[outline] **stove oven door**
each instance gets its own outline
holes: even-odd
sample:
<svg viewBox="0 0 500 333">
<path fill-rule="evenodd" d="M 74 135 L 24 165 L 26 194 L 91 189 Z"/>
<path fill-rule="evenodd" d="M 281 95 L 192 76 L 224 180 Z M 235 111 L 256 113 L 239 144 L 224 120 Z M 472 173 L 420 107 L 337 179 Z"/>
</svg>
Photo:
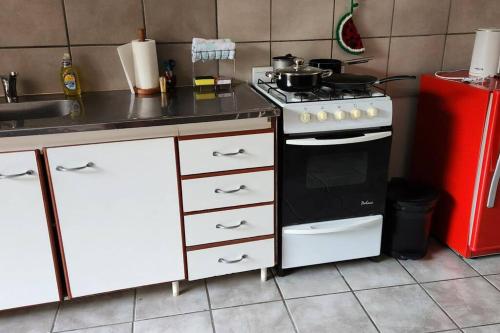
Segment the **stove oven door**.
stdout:
<svg viewBox="0 0 500 333">
<path fill-rule="evenodd" d="M 287 226 L 315 222 L 383 214 L 384 212 L 392 131 L 383 131 L 345 132 L 338 134 L 334 134 L 307 136 L 285 136 L 282 149 L 281 196 L 281 226 Z"/>
</svg>

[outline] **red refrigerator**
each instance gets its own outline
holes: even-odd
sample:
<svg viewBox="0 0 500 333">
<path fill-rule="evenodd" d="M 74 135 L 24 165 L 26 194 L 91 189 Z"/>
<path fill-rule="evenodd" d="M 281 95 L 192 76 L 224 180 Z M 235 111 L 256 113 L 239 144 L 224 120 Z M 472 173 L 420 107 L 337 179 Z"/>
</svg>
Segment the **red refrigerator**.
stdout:
<svg viewBox="0 0 500 333">
<path fill-rule="evenodd" d="M 440 188 L 443 192 L 435 212 L 432 233 L 464 257 L 473 257 L 500 253 L 500 194 L 497 193 L 500 173 L 500 80 L 492 79 L 482 84 L 469 84 L 441 79 L 431 75 L 424 75 L 421 80 L 419 104 L 416 122 L 415 140 L 411 168 L 411 179 Z"/>
</svg>

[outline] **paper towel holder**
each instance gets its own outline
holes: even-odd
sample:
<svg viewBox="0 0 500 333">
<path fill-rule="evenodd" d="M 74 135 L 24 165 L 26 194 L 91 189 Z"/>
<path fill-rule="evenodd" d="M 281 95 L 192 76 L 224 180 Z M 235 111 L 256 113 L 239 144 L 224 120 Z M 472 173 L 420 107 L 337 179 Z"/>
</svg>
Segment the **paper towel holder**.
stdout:
<svg viewBox="0 0 500 333">
<path fill-rule="evenodd" d="M 155 88 L 145 89 L 139 88 L 135 86 L 134 87 L 134 93 L 140 96 L 143 95 L 147 96 L 148 95 L 152 95 L 160 93 L 160 88 L 159 86 Z M 143 42 L 146 41 L 146 32 L 144 28 L 140 28 L 139 30 L 138 28 L 138 40 Z"/>
</svg>

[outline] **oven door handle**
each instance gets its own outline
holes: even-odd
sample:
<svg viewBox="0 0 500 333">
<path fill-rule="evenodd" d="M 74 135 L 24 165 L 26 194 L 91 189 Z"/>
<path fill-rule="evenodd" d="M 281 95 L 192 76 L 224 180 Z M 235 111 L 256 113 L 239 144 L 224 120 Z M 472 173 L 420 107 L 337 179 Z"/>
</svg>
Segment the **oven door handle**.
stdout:
<svg viewBox="0 0 500 333">
<path fill-rule="evenodd" d="M 384 132 L 366 133 L 362 136 L 356 137 L 339 139 L 321 140 L 315 138 L 295 139 L 291 139 L 285 141 L 287 145 L 312 146 L 318 146 L 337 145 L 358 143 L 372 141 L 392 136 L 392 131 L 386 131 Z"/>
<path fill-rule="evenodd" d="M 358 229 L 372 224 L 378 220 L 378 217 L 366 220 L 348 225 L 335 227 L 325 228 L 315 228 L 313 225 L 306 229 L 304 228 L 297 228 L 283 229 L 283 234 L 300 235 L 315 235 L 326 234 L 337 233 L 356 230 Z"/>
</svg>

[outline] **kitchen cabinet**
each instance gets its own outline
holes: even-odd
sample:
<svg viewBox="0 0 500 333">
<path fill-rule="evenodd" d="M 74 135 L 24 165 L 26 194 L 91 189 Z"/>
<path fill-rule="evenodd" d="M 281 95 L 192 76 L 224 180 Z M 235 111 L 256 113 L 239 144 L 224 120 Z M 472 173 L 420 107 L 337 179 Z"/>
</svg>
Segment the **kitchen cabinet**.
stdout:
<svg viewBox="0 0 500 333">
<path fill-rule="evenodd" d="M 147 285 L 185 279 L 175 144 L 173 137 L 49 148 L 45 149 L 45 154 L 60 239 L 60 246 L 69 296 L 76 297 Z"/>
<path fill-rule="evenodd" d="M 23 152 L 0 153 L 0 310 L 51 302 L 59 301 L 60 299 L 50 228 L 45 204 L 38 155 L 37 151 L 21 151 Z"/>
<path fill-rule="evenodd" d="M 192 280 L 257 269 L 261 269 L 261 280 L 267 280 L 267 268 L 274 266 L 275 260 L 275 206 L 274 129 L 240 131 L 207 135 L 197 135 L 183 136 L 179 137 L 179 154 L 181 173 L 184 230 L 185 234 L 188 279 Z"/>
</svg>

